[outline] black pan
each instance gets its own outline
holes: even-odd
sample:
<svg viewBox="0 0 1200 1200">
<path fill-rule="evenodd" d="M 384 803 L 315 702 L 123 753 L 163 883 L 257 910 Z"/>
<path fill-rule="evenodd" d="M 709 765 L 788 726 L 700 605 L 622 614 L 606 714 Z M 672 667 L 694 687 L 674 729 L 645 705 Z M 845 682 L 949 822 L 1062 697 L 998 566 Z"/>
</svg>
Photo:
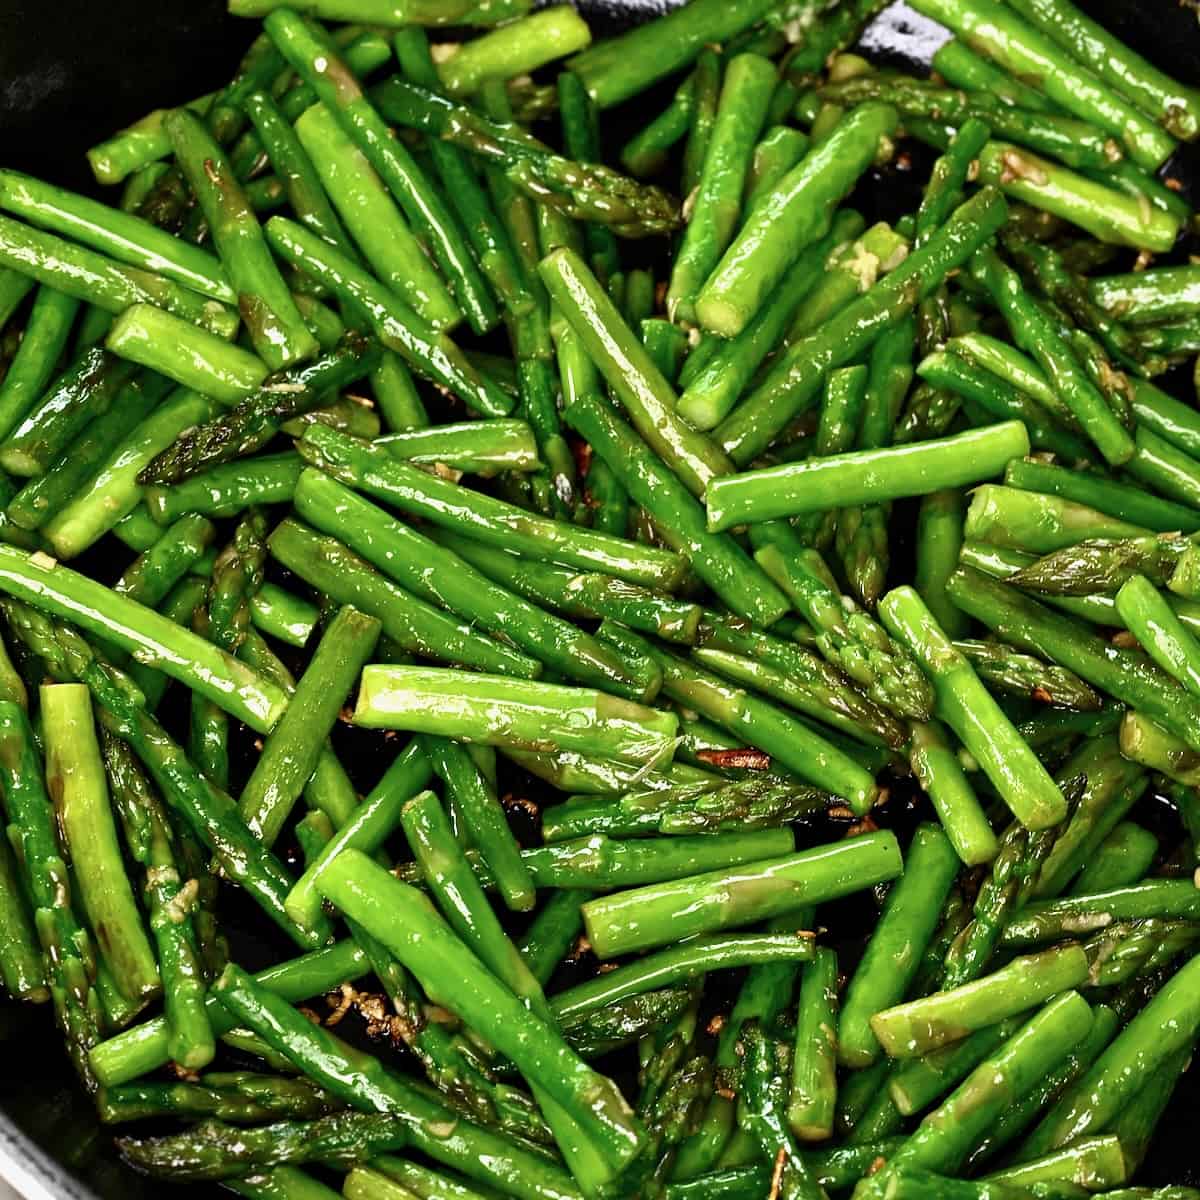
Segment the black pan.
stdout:
<svg viewBox="0 0 1200 1200">
<path fill-rule="evenodd" d="M 184 101 L 217 87 L 230 76 L 252 33 L 252 25 L 229 18 L 219 0 L 0 0 L 0 163 L 36 173 L 68 186 L 93 189 L 83 154 L 88 146 L 153 108 Z M 32 1200 L 131 1200 L 168 1195 L 197 1198 L 230 1194 L 211 1186 L 173 1187 L 140 1179 L 119 1164 L 107 1132 L 97 1126 L 90 1105 L 77 1088 L 45 1012 L 25 1012 L 0 1004 L 0 1175 Z M 1170 74 L 1191 85 L 1200 84 L 1200 28 L 1195 11 L 1173 0 L 1078 0 L 1084 8 Z M 1200 1164 L 1192 1139 L 1200 1104 L 1200 1071 L 1191 1071 L 1180 1088 L 1149 1157 L 1142 1182 L 1200 1184 Z M 868 31 L 863 44 L 872 57 L 925 65 L 947 35 L 897 2 Z M 673 7 L 678 0 L 577 0 L 598 33 L 617 30 Z M 893 218 L 913 208 L 916 194 L 893 177 L 886 188 L 861 189 L 854 202 L 881 217 Z M 260 940 L 257 919 L 240 911 L 230 914 L 239 959 L 249 964 L 270 951 Z M 1171 173 L 1191 190 L 1200 177 L 1196 155 L 1185 151 L 1171 166 Z M 608 114 L 605 125 L 620 136 L 646 119 L 647 105 L 636 112 Z M 354 768 L 373 755 L 358 739 L 345 759 Z M 911 811 L 891 814 L 903 824 L 911 823 Z"/>
</svg>

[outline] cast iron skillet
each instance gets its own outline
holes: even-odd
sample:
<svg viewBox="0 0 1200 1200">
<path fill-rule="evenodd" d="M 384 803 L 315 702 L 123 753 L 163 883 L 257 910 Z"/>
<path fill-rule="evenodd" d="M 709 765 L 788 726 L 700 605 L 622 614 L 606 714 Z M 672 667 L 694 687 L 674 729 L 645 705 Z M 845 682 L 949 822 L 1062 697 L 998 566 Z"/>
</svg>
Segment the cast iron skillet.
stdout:
<svg viewBox="0 0 1200 1200">
<path fill-rule="evenodd" d="M 0 162 L 80 189 L 94 188 L 82 153 L 90 145 L 154 107 L 185 101 L 228 80 L 254 28 L 227 16 L 218 0 L 0 0 Z M 88 1200 L 176 1195 L 195 1198 L 229 1194 L 211 1186 L 170 1187 L 138 1178 L 121 1165 L 72 1077 L 46 1013 L 0 1007 L 0 1174 L 33 1200 Z M 1174 0 L 1076 0 L 1129 43 L 1184 83 L 1200 84 L 1200 30 L 1195 13 Z M 1194 1144 L 1194 1117 L 1200 1109 L 1200 1072 L 1193 1071 L 1180 1087 L 1148 1161 L 1144 1182 L 1200 1184 Z M 874 58 L 925 65 L 946 34 L 898 2 L 869 30 L 863 44 Z M 914 209 L 923 172 L 894 173 L 883 186 L 861 187 L 853 200 L 870 219 L 893 218 Z M 673 7 L 678 0 L 576 0 L 599 33 L 620 29 Z M 237 907 L 227 915 L 239 961 L 253 967 L 275 955 L 256 915 Z M 371 781 L 382 768 L 372 743 L 349 735 L 342 758 Z M 651 106 L 637 101 L 632 112 L 606 114 L 605 128 L 619 138 L 644 121 Z M 1190 188 L 1200 176 L 1195 156 L 1185 151 L 1172 166 L 1172 173 Z M 918 811 L 912 802 L 892 801 L 887 823 L 910 826 Z M 1164 841 L 1179 837 L 1163 805 Z M 806 837 L 824 841 L 819 829 L 810 829 Z"/>
</svg>

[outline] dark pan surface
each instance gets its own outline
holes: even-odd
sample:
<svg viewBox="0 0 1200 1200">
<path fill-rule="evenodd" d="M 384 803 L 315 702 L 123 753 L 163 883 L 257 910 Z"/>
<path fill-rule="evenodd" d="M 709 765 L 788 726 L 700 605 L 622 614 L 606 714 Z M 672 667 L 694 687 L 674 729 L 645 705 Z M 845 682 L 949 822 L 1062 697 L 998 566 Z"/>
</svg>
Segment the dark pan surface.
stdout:
<svg viewBox="0 0 1200 1200">
<path fill-rule="evenodd" d="M 182 102 L 220 85 L 229 77 L 254 27 L 227 17 L 221 0 L 0 0 L 0 162 L 82 189 L 92 187 L 83 154 L 88 146 L 155 107 Z M 35 1200 L 134 1200 L 167 1194 L 189 1198 L 230 1194 L 211 1187 L 168 1188 L 139 1179 L 121 1166 L 74 1082 L 45 1013 L 23 1012 L 0 1005 L 0 1178 L 9 1177 Z M 1196 12 L 1173 0 L 1077 0 L 1082 6 L 1172 75 L 1191 84 L 1200 83 L 1200 30 Z M 1182 1084 L 1149 1158 L 1145 1183 L 1200 1183 L 1192 1133 L 1200 1107 L 1200 1072 L 1191 1071 Z M 863 44 L 873 58 L 926 64 L 945 34 L 898 2 L 870 30 Z M 674 0 L 577 0 L 597 31 L 617 30 L 674 7 Z M 895 217 L 915 206 L 916 193 L 893 176 L 887 188 L 861 189 L 855 200 L 872 219 Z M 262 941 L 256 916 L 240 909 L 229 914 L 239 960 L 254 968 L 275 953 Z M 362 739 L 350 737 L 342 753 L 364 789 L 381 770 L 378 757 Z M 1173 163 L 1172 174 L 1191 189 L 1200 178 L 1199 160 L 1189 152 Z M 647 106 L 634 114 L 610 113 L 605 126 L 618 137 L 646 119 Z M 899 824 L 911 824 L 911 806 L 894 802 L 889 818 Z M 1178 837 L 1164 811 L 1164 832 Z"/>
</svg>

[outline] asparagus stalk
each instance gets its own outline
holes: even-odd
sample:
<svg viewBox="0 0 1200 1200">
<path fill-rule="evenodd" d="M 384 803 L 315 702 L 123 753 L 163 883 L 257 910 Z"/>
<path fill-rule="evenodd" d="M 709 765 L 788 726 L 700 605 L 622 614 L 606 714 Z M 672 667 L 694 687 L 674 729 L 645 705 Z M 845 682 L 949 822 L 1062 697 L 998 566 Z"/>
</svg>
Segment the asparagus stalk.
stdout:
<svg viewBox="0 0 1200 1200">
<path fill-rule="evenodd" d="M 510 1059 L 572 1117 L 612 1167 L 619 1169 L 637 1153 L 641 1134 L 617 1088 L 577 1059 L 549 1024 L 523 1007 L 520 1001 L 492 976 L 478 971 L 478 960 L 428 908 L 418 893 L 390 878 L 358 851 L 348 850 L 333 860 L 321 881 L 322 893 L 377 935 L 433 996 L 457 1009 L 469 1023 Z M 478 990 L 465 994 L 460 983 L 464 971 L 478 980 Z M 439 946 L 438 958 L 429 956 L 429 945 Z"/>
<path fill-rule="evenodd" d="M 1037 79 L 1049 100 L 1076 116 L 1103 129 L 1121 141 L 1133 159 L 1146 171 L 1156 170 L 1173 151 L 1172 139 L 1037 29 L 1025 23 L 1018 14 L 1003 11 L 993 0 L 969 8 L 955 0 L 919 0 L 918 11 L 943 23 L 968 44 L 987 55 L 1020 79 Z"/>
<path fill-rule="evenodd" d="M 1091 1009 L 1077 992 L 1068 992 L 1051 1001 L 969 1076 L 941 1107 L 925 1117 L 915 1134 L 889 1158 L 886 1168 L 858 1187 L 859 1197 L 885 1196 L 887 1181 L 897 1173 L 913 1169 L 955 1171 L 1007 1106 L 1029 1091 L 1045 1073 L 1062 1061 L 1087 1033 L 1092 1021 Z"/>
<path fill-rule="evenodd" d="M 1200 970 L 1200 960 L 1194 958 L 1181 968 L 1137 1015 L 1126 1025 L 1092 1067 L 1068 1090 L 1023 1142 L 1018 1152 L 1023 1159 L 1059 1149 L 1069 1141 L 1100 1131 L 1114 1118 L 1160 1066 L 1194 1039 L 1198 1020 L 1194 982 Z"/>
<path fill-rule="evenodd" d="M 987 241 L 1007 218 L 1007 207 L 1002 195 L 988 187 L 959 207 L 941 229 L 882 280 L 836 314 L 821 329 L 793 343 L 777 360 L 762 382 L 717 429 L 717 440 L 738 466 L 744 466 L 762 452 L 790 421 L 811 405 L 825 373 L 849 363 L 871 345 L 882 330 L 913 310 L 919 301 L 936 290 L 948 272 L 965 263 L 977 249 Z"/>
<path fill-rule="evenodd" d="M 889 137 L 897 126 L 897 111 L 884 104 L 863 104 L 844 120 L 824 143 L 817 145 L 779 184 L 775 192 L 758 204 L 705 283 L 696 300 L 696 315 L 703 328 L 722 337 L 733 337 L 744 329 L 803 249 L 827 232 L 834 210 L 878 153 L 880 139 Z"/>
<path fill-rule="evenodd" d="M 332 112 L 321 103 L 307 110 L 296 123 L 295 133 L 310 158 L 323 187 L 376 276 L 436 330 L 450 329 L 461 319 L 462 313 L 383 183 L 363 153 L 341 127 Z M 331 237 L 298 214 L 305 225 L 357 261 L 347 236 Z"/>
<path fill-rule="evenodd" d="M 908 587 L 892 591 L 881 604 L 881 615 L 891 632 L 909 646 L 933 681 L 938 715 L 952 727 L 976 759 L 1013 812 L 1030 829 L 1045 829 L 1060 823 L 1068 815 L 1062 793 L 983 686 L 967 660 L 944 635 L 915 591 Z"/>
<path fill-rule="evenodd" d="M 351 605 L 381 621 L 383 634 L 405 651 L 456 665 L 529 678 L 537 677 L 541 669 L 539 662 L 513 649 L 484 637 L 383 577 L 334 538 L 323 538 L 290 517 L 277 526 L 268 539 L 272 555 L 281 563 L 334 602 Z"/>
<path fill-rule="evenodd" d="M 850 979 L 840 1014 L 837 1033 L 837 1059 L 844 1066 L 856 1069 L 867 1067 L 879 1057 L 881 1048 L 871 1023 L 873 1017 L 906 996 L 957 874 L 958 859 L 948 838 L 932 824 L 919 826 L 907 857 L 904 875 L 892 888 L 885 907 L 856 970 Z"/>
<path fill-rule="evenodd" d="M 70 877 L 62 855 L 52 814 L 54 810 L 46 792 L 42 766 L 27 715 L 15 701 L 0 700 L 0 769 L 3 773 L 5 807 L 12 842 L 23 865 L 32 903 L 35 929 L 45 958 L 46 977 L 58 1024 L 66 1042 L 67 1051 L 87 1090 L 95 1091 L 97 1080 L 87 1056 L 99 1041 L 102 1019 L 99 998 L 93 987 L 95 960 L 92 940 L 72 910 Z"/>
<path fill-rule="evenodd" d="M 1104 705 L 1100 695 L 1071 672 L 1028 655 L 1023 655 L 1000 643 L 965 640 L 954 643 L 956 649 L 965 656 L 985 682 L 1013 695 L 1058 707 L 1082 711 L 1099 711 Z"/>
<path fill-rule="evenodd" d="M 557 746 L 647 766 L 669 762 L 674 750 L 675 717 L 603 693 L 583 689 L 446 670 L 374 664 L 363 670 L 354 723 L 372 728 L 400 728 L 497 745 L 529 749 L 551 749 Z"/>
<path fill-rule="evenodd" d="M 214 1037 L 204 1003 L 206 986 L 190 904 L 200 891 L 200 880 L 182 879 L 165 812 L 126 745 L 107 732 L 102 739 L 104 759 L 114 802 L 121 817 L 131 854 L 147 869 L 144 890 L 162 978 L 170 1059 L 189 1071 L 206 1067 L 215 1053 Z"/>
<path fill-rule="evenodd" d="M 936 490 L 980 482 L 1002 472 L 1010 459 L 1023 457 L 1029 450 L 1028 434 L 1019 422 L 1007 422 L 989 428 L 907 446 L 858 451 L 802 463 L 763 468 L 713 480 L 706 493 L 709 530 L 718 532 L 739 524 L 765 521 L 826 508 L 828 495 L 836 495 L 846 504 L 879 503 Z"/>
<path fill-rule="evenodd" d="M 680 937 L 731 928 L 768 918 L 805 905 L 823 902 L 896 876 L 900 872 L 899 851 L 891 834 L 870 834 L 850 841 L 759 863 L 755 869 L 741 868 L 736 873 L 720 870 L 591 900 L 582 907 L 590 943 L 604 957 L 663 944 Z"/>
<path fill-rule="evenodd" d="M 1002 626 L 1010 642 L 1070 669 L 1086 681 L 1132 705 L 1195 748 L 1200 750 L 1200 713 L 1185 690 L 1135 652 L 1112 649 L 1100 639 L 1083 633 L 1072 619 L 1053 612 L 1005 584 L 991 580 L 972 568 L 960 568 L 950 580 L 949 591 L 956 604 L 992 629 Z"/>
<path fill-rule="evenodd" d="M 706 529 L 701 506 L 646 444 L 597 395 L 574 395 L 564 415 L 568 423 L 587 439 L 632 497 L 648 511 L 666 541 L 684 554 L 696 572 L 736 614 L 760 624 L 770 625 L 786 612 L 786 602 L 782 593 L 732 539 L 716 537 Z"/>
<path fill-rule="evenodd" d="M 349 386 L 367 374 L 379 360 L 376 349 L 364 339 L 350 334 L 329 354 L 309 364 L 268 379 L 262 389 L 199 427 L 187 430 L 142 470 L 138 481 L 145 484 L 174 484 L 209 467 L 252 453 L 267 443 L 286 421 L 318 408 L 327 393 Z"/>
<path fill-rule="evenodd" d="M 456 554 L 406 524 L 389 518 L 382 510 L 319 471 L 305 471 L 294 500 L 297 512 L 327 533 L 339 537 L 403 587 L 506 640 L 543 662 L 547 667 L 581 683 L 616 690 L 639 700 L 649 699 L 653 681 L 642 673 L 636 679 L 618 656 L 595 639 L 494 582 Z"/>
<path fill-rule="evenodd" d="M 56 817 L 78 878 L 81 904 L 97 940 L 98 948 L 126 999 L 143 1002 L 162 991 L 159 971 L 123 863 L 88 692 L 82 684 L 43 684 L 39 697 L 44 720 L 47 788 L 56 799 Z"/>
<path fill-rule="evenodd" d="M 267 847 L 273 845 L 293 805 L 316 766 L 321 750 L 361 669 L 373 652 L 382 623 L 345 605 L 329 625 L 282 718 L 265 743 L 261 755 L 242 792 L 238 805 L 249 828 Z"/>
<path fill-rule="evenodd" d="M 522 509 L 433 477 L 405 463 L 399 463 L 382 447 L 366 446 L 325 427 L 309 427 L 299 448 L 308 460 L 347 485 L 384 500 L 408 514 L 423 517 L 438 525 L 493 546 L 585 570 L 598 570 L 646 586 L 673 589 L 681 580 L 685 562 L 678 555 L 531 515 Z"/>
<path fill-rule="evenodd" d="M 167 673 L 262 733 L 273 727 L 287 703 L 279 689 L 242 663 L 151 609 L 68 568 L 9 547 L 0 547 L 0 588 L 9 595 L 32 603 L 53 616 L 64 618 L 103 637 L 145 661 L 154 661 Z"/>
<path fill-rule="evenodd" d="M 602 627 L 603 636 L 620 646 L 648 655 L 663 671 L 663 691 L 668 697 L 708 717 L 723 728 L 769 754 L 802 779 L 844 796 L 856 812 L 866 813 L 877 795 L 874 780 L 868 771 L 830 741 L 770 703 L 706 671 L 694 661 L 683 660 L 650 644 L 642 637 L 606 623 Z"/>
<path fill-rule="evenodd" d="M 202 326 L 219 336 L 232 337 L 238 326 L 238 316 L 225 307 L 162 276 L 125 265 L 89 248 L 67 241 L 6 216 L 0 218 L 0 266 L 19 273 L 53 289 L 114 314 L 137 302 L 155 304 L 182 318 Z"/>
<path fill-rule="evenodd" d="M 870 1020 L 872 1030 L 890 1058 L 913 1058 L 1038 1005 L 1083 984 L 1088 978 L 1090 964 L 1082 948 L 1076 944 L 1057 947 L 1037 955 L 1019 958 L 994 973 L 959 987 L 877 1012 Z"/>
</svg>

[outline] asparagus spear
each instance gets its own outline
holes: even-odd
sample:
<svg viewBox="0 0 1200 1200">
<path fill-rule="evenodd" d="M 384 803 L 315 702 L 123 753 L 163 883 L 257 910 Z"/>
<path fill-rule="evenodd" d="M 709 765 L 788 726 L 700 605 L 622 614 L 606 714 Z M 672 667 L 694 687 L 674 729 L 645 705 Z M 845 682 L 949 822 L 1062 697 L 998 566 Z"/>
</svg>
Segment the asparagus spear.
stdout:
<svg viewBox="0 0 1200 1200">
<path fill-rule="evenodd" d="M 771 704 L 701 668 L 695 661 L 681 660 L 632 633 L 605 622 L 601 629 L 604 637 L 622 647 L 648 655 L 663 671 L 663 690 L 668 697 L 702 713 L 717 724 L 768 753 L 803 780 L 845 796 L 856 812 L 868 812 L 876 794 L 874 780 L 867 770 L 829 740 Z"/>
<path fill-rule="evenodd" d="M 877 503 L 984 480 L 1002 472 L 1009 459 L 1022 457 L 1029 452 L 1028 434 L 1019 422 L 1005 423 L 911 446 L 858 451 L 805 462 L 758 469 L 713 480 L 706 493 L 709 530 L 718 532 L 743 523 L 761 522 L 825 508 L 832 493 L 848 504 Z"/>
<path fill-rule="evenodd" d="M 632 890 L 589 901 L 582 908 L 590 942 L 600 955 L 608 956 L 662 944 L 691 933 L 706 933 L 750 923 L 809 904 L 822 902 L 896 876 L 900 868 L 898 848 L 891 834 L 871 834 L 832 846 L 765 861 L 735 872 L 717 871 Z"/>
<path fill-rule="evenodd" d="M 1093 123 L 1122 141 L 1132 158 L 1147 171 L 1156 170 L 1173 151 L 1172 139 L 1061 49 L 1056 43 L 1025 22 L 1015 13 L 1006 13 L 991 1 L 969 7 L 956 0 L 919 0 L 918 11 L 949 26 L 954 33 L 1021 79 L 1036 78 L 1050 100 L 1085 121 Z"/>
<path fill-rule="evenodd" d="M 70 878 L 61 854 L 50 801 L 46 793 L 42 766 L 28 719 L 19 704 L 7 699 L 0 701 L 0 721 L 5 809 L 13 842 L 23 865 L 32 903 L 35 926 L 45 959 L 46 980 L 68 1053 L 87 1090 L 94 1091 L 97 1082 L 87 1055 L 99 1040 L 102 1021 L 99 999 L 93 987 L 95 960 L 91 938 L 72 911 Z"/>
<path fill-rule="evenodd" d="M 1200 959 L 1193 958 L 1169 980 L 1144 1009 L 1127 1024 L 1092 1067 L 1068 1090 L 1019 1147 L 1022 1159 L 1046 1153 L 1103 1128 L 1170 1057 L 1193 1041 L 1197 1026 L 1194 980 L 1200 969 Z"/>
<path fill-rule="evenodd" d="M 1005 221 L 1008 210 L 1002 195 L 988 187 L 959 207 L 939 232 L 871 289 L 846 306 L 821 329 L 791 344 L 778 358 L 762 382 L 717 429 L 717 440 L 734 461 L 742 467 L 763 451 L 790 421 L 812 404 L 824 374 L 850 362 L 872 344 L 882 330 L 914 309 L 919 300 L 935 291 L 949 271 L 963 264 Z"/>
<path fill-rule="evenodd" d="M 1195 710 L 1189 693 L 1135 652 L 1115 650 L 1095 637 L 1083 633 L 1071 618 L 1054 613 L 1005 584 L 991 580 L 972 568 L 960 568 L 950 580 L 949 591 L 956 604 L 993 629 L 1002 624 L 1009 641 L 1070 669 L 1086 681 L 1130 703 L 1195 748 L 1200 750 L 1200 710 Z"/>
<path fill-rule="evenodd" d="M 368 447 L 325 427 L 309 427 L 300 446 L 305 458 L 342 482 L 384 500 L 403 511 L 488 544 L 586 570 L 598 569 L 637 584 L 671 590 L 681 579 L 684 567 L 683 558 L 668 552 L 534 516 L 517 507 L 432 477 L 409 464 L 396 462 L 384 447 Z"/>
<path fill-rule="evenodd" d="M 632 497 L 648 511 L 666 541 L 684 555 L 697 573 L 736 614 L 763 625 L 771 625 L 787 610 L 784 595 L 733 540 L 715 536 L 706 529 L 701 506 L 647 445 L 596 395 L 574 395 L 565 413 L 566 421 L 587 439 Z"/>
<path fill-rule="evenodd" d="M 817 632 L 816 646 L 831 664 L 839 667 L 877 703 L 901 717 L 928 718 L 933 698 L 928 684 L 904 648 L 893 642 L 875 620 L 841 597 L 829 581 L 828 571 L 819 555 L 800 544 L 795 534 L 782 522 L 769 522 L 752 530 L 756 561 L 786 590 L 798 609 Z"/>
<path fill-rule="evenodd" d="M 641 184 L 599 164 L 581 164 L 555 155 L 518 127 L 480 115 L 472 109 L 395 77 L 372 91 L 371 98 L 388 120 L 446 140 L 496 165 L 516 188 L 571 217 L 607 223 L 621 236 L 637 238 L 673 231 L 679 224 L 678 202 L 657 187 Z"/>
<path fill-rule="evenodd" d="M 838 1023 L 837 1056 L 841 1065 L 858 1069 L 868 1066 L 879 1057 L 881 1047 L 870 1022 L 874 1016 L 902 998 L 909 989 L 957 873 L 958 859 L 948 839 L 934 825 L 919 826 L 908 854 L 904 875 L 893 887 L 859 965 L 850 980 Z"/>
<path fill-rule="evenodd" d="M 47 788 L 56 799 L 56 815 L 66 848 L 75 867 L 83 909 L 96 937 L 99 951 L 110 968 L 123 995 L 130 1001 L 145 1001 L 161 992 L 159 972 L 122 860 L 87 689 L 79 684 L 48 684 L 40 689 L 40 706 L 44 717 Z"/>
<path fill-rule="evenodd" d="M 827 232 L 833 210 L 877 154 L 880 140 L 895 131 L 898 114 L 886 104 L 865 104 L 844 120 L 825 143 L 815 148 L 780 183 L 774 193 L 759 204 L 718 263 L 696 300 L 696 314 L 703 328 L 728 338 L 742 331 L 762 305 L 764 299 L 805 247 Z"/>
<path fill-rule="evenodd" d="M 408 525 L 389 518 L 382 510 L 319 471 L 307 470 L 298 486 L 294 504 L 299 515 L 313 522 L 322 531 L 339 537 L 401 586 L 513 644 L 556 671 L 583 684 L 613 689 L 638 700 L 649 699 L 654 681 L 642 674 L 634 679 L 625 663 L 611 650 L 562 619 L 549 614 L 478 572 L 470 563 Z"/>
</svg>

